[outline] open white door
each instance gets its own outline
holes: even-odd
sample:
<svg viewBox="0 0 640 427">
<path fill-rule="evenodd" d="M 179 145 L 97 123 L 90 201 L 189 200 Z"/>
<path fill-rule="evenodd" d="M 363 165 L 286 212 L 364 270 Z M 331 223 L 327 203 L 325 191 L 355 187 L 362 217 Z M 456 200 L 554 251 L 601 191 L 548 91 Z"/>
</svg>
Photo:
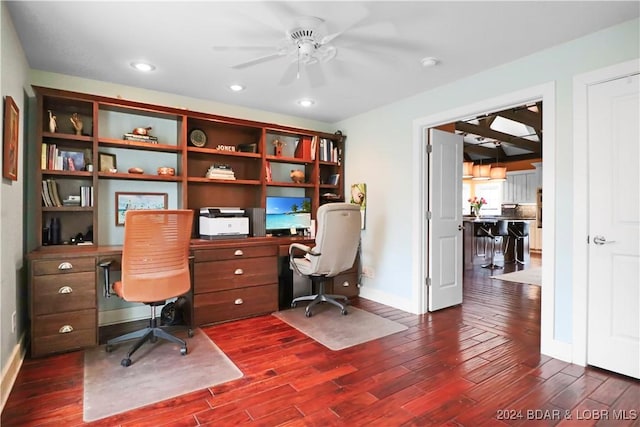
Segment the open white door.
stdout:
<svg viewBox="0 0 640 427">
<path fill-rule="evenodd" d="M 594 85 L 588 88 L 588 185 L 589 191 L 588 310 L 587 363 L 596 366 L 640 379 L 640 172 L 640 99 L 639 95 L 640 77 L 635 75 Z"/>
<path fill-rule="evenodd" d="M 431 149 L 428 160 L 428 186 L 429 190 L 428 205 L 430 216 L 428 223 L 428 310 L 434 311 L 462 303 L 463 298 L 462 227 L 462 184 L 463 140 L 462 136 L 433 129 L 429 129 L 429 142 Z"/>
</svg>

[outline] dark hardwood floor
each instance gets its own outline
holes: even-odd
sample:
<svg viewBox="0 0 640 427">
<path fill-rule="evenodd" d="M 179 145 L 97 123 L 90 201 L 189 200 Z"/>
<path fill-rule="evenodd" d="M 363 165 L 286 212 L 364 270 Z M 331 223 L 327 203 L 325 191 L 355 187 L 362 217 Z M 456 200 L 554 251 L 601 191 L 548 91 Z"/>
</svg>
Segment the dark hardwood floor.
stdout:
<svg viewBox="0 0 640 427">
<path fill-rule="evenodd" d="M 239 424 L 301 426 L 391 426 L 592 425 L 639 426 L 640 385 L 638 381 L 597 369 L 581 367 L 539 355 L 540 316 L 540 287 L 490 279 L 491 271 L 479 267 L 465 272 L 464 305 L 418 316 L 363 299 L 354 299 L 352 305 L 405 324 L 409 330 L 338 352 L 331 351 L 270 315 L 202 328 L 245 374 L 243 378 L 92 423 L 99 426 L 231 426 Z M 1 426 L 82 426 L 83 376 L 83 352 L 72 353 L 25 361 L 2 414 Z M 534 256 L 530 265 L 540 265 L 540 258 Z M 133 394 L 137 390 L 121 390 Z"/>
</svg>

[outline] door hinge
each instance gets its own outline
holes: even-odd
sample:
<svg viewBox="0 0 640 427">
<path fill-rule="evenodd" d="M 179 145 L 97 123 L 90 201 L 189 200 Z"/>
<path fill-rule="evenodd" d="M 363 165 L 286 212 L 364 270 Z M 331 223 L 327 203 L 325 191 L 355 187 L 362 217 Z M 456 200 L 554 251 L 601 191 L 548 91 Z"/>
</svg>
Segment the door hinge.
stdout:
<svg viewBox="0 0 640 427">
<path fill-rule="evenodd" d="M 426 147 L 426 153 L 428 154 L 432 153 L 433 146 L 431 145 L 433 144 L 427 144 Z"/>
<path fill-rule="evenodd" d="M 431 211 L 426 211 L 425 214 L 426 220 L 430 220 L 432 219 L 432 215 Z"/>
<path fill-rule="evenodd" d="M 431 279 L 432 278 L 428 277 L 426 279 L 426 285 L 427 287 L 431 286 Z"/>
</svg>

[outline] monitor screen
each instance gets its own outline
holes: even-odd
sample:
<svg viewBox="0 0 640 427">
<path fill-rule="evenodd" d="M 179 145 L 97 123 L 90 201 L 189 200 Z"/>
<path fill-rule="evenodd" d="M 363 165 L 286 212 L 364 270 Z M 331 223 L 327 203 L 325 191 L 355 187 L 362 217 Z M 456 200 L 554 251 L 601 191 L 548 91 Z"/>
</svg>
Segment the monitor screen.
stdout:
<svg viewBox="0 0 640 427">
<path fill-rule="evenodd" d="M 266 231 L 272 233 L 288 233 L 293 227 L 297 230 L 309 228 L 311 224 L 311 203 L 310 198 L 304 197 L 284 197 L 268 196 L 266 199 Z"/>
</svg>

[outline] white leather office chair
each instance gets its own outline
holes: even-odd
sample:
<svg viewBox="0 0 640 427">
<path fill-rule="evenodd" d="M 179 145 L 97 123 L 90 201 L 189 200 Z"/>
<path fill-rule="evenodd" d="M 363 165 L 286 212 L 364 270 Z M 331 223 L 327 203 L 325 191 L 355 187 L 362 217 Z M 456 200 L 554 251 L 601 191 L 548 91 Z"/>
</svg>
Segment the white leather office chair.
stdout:
<svg viewBox="0 0 640 427">
<path fill-rule="evenodd" d="M 343 315 L 347 314 L 346 306 L 337 299 L 348 301 L 347 296 L 337 295 L 330 295 L 325 293 L 325 281 L 352 267 L 356 257 L 360 240 L 361 215 L 359 206 L 347 203 L 329 203 L 321 206 L 317 211 L 317 230 L 314 248 L 298 243 L 291 244 L 289 250 L 290 266 L 297 274 L 309 277 L 317 290 L 317 294 L 306 296 L 298 297 L 293 300 L 291 304 L 294 308 L 298 302 L 311 301 L 306 307 L 305 314 L 308 318 L 312 315 L 311 308 L 321 302 L 327 302 L 340 308 Z"/>
</svg>

